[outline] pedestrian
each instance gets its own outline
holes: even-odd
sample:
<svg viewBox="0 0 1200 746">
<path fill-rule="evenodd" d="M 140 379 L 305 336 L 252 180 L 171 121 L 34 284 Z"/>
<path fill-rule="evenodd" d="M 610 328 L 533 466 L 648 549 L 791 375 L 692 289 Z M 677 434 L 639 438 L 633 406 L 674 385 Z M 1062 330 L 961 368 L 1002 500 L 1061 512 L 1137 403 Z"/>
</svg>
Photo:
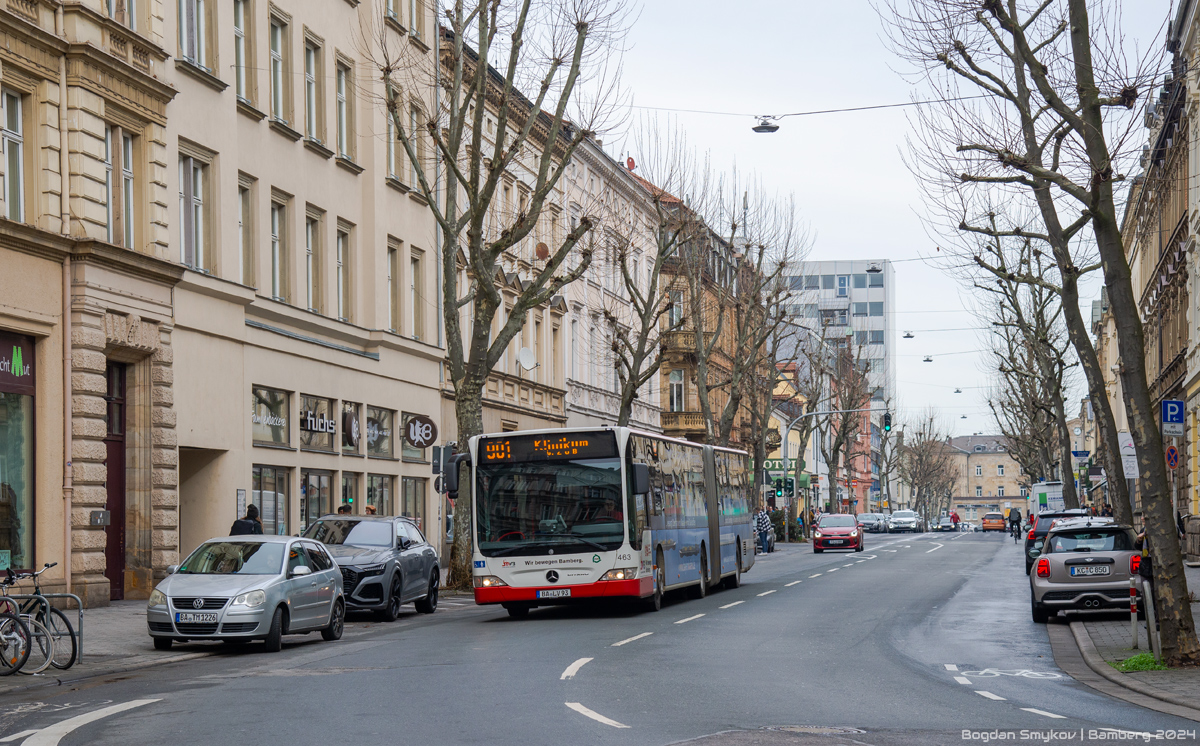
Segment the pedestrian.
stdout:
<svg viewBox="0 0 1200 746">
<path fill-rule="evenodd" d="M 1185 539 L 1186 534 L 1186 530 L 1185 526 L 1184 517 L 1181 511 L 1177 511 L 1177 527 L 1178 531 L 1181 541 Z"/>
<path fill-rule="evenodd" d="M 765 506 L 761 504 L 756 519 L 756 525 L 760 546 L 761 553 L 767 553 L 769 548 L 768 539 L 768 534 L 771 528 L 771 521 Z"/>
<path fill-rule="evenodd" d="M 365 510 L 367 515 L 376 515 L 377 511 L 376 506 L 372 505 L 366 505 Z"/>
<path fill-rule="evenodd" d="M 1105 517 L 1113 517 L 1113 511 L 1110 505 L 1106 503 L 1103 507 L 1101 511 L 1101 515 Z"/>
<path fill-rule="evenodd" d="M 344 514 L 351 514 L 351 506 L 344 503 L 338 507 L 337 512 L 339 515 Z"/>
<path fill-rule="evenodd" d="M 256 505 L 252 504 L 247 506 L 245 517 L 237 520 L 233 523 L 229 532 L 229 536 L 246 535 L 262 535 L 264 532 L 259 517 L 259 512 Z"/>
<path fill-rule="evenodd" d="M 961 520 L 959 516 L 956 511 L 952 511 L 951 515 L 951 519 L 955 533 L 959 530 L 959 525 Z"/>
</svg>

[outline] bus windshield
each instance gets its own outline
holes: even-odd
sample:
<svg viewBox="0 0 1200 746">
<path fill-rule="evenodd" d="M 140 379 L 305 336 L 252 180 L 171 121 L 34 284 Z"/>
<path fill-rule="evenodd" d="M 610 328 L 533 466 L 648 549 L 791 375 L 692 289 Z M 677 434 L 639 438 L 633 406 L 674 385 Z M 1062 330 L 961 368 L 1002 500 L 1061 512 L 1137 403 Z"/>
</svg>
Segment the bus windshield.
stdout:
<svg viewBox="0 0 1200 746">
<path fill-rule="evenodd" d="M 477 466 L 476 504 L 477 508 L 477 540 L 481 553 L 486 557 L 539 555 L 615 550 L 622 545 L 625 532 L 622 505 L 621 462 L 619 458 L 593 458 L 551 461 L 488 463 Z"/>
</svg>

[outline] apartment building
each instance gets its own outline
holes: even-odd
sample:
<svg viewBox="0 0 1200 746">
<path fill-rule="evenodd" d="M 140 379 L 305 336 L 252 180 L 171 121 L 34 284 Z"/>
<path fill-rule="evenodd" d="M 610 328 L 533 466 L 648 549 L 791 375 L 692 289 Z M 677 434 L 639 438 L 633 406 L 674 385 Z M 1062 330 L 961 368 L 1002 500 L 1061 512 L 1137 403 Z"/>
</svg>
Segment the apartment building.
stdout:
<svg viewBox="0 0 1200 746">
<path fill-rule="evenodd" d="M 440 366 L 445 354 L 440 331 L 435 223 L 381 104 L 383 90 L 362 39 L 386 45 L 433 69 L 432 7 L 425 2 L 301 2 L 297 0 L 180 1 L 163 4 L 162 43 L 172 58 L 161 76 L 177 93 L 153 174 L 164 194 L 151 211 L 170 249 L 166 256 L 184 271 L 174 295 L 174 420 L 178 449 L 178 535 L 163 545 L 164 554 L 185 553 L 209 536 L 223 534 L 248 504 L 257 505 L 266 533 L 293 535 L 340 506 L 410 516 L 432 536 L 442 533 L 442 503 L 432 491 L 429 449 L 414 448 L 403 438 L 408 420 L 417 414 L 441 421 Z M 434 107 L 431 77 L 414 76 L 401 114 L 416 124 Z"/>
<path fill-rule="evenodd" d="M 1008 452 L 1005 437 L 997 435 L 978 434 L 951 438 L 948 443 L 957 463 L 958 477 L 952 500 L 953 507 L 964 520 L 978 522 L 987 511 L 1004 511 L 1015 506 L 1024 508 L 1024 499 L 1028 494 L 1028 479 L 1023 475 L 1021 467 Z"/>
</svg>

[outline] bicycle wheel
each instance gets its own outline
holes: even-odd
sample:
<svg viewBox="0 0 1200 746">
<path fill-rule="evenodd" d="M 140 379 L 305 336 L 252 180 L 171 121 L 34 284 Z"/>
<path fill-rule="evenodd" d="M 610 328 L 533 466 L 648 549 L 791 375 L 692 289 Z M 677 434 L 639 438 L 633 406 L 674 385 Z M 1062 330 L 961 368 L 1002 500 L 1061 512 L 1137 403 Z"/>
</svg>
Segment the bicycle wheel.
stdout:
<svg viewBox="0 0 1200 746">
<path fill-rule="evenodd" d="M 27 660 L 19 672 L 28 675 L 40 673 L 50 667 L 54 654 L 54 640 L 48 628 L 31 616 L 26 615 L 22 619 L 28 629 L 30 637 Z"/>
<path fill-rule="evenodd" d="M 0 676 L 7 676 L 17 672 L 25 665 L 30 653 L 30 633 L 27 627 L 17 616 L 7 613 L 0 613 Z"/>
<path fill-rule="evenodd" d="M 49 630 L 54 640 L 54 654 L 51 663 L 56 669 L 69 669 L 77 660 L 77 642 L 73 628 L 69 620 L 64 613 L 57 608 L 51 606 L 49 617 L 41 620 Z"/>
</svg>

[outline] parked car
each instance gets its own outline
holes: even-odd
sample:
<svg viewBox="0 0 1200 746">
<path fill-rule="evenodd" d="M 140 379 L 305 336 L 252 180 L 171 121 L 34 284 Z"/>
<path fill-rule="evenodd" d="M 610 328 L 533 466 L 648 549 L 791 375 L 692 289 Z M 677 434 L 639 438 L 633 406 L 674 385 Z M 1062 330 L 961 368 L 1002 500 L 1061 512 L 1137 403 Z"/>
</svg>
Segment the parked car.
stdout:
<svg viewBox="0 0 1200 746">
<path fill-rule="evenodd" d="M 395 621 L 403 604 L 412 602 L 420 613 L 433 613 L 437 607 L 440 576 L 436 552 L 413 522 L 401 517 L 328 515 L 314 522 L 305 533 L 306 537 L 323 543 L 332 555 L 342 574 L 347 608 L 351 610 L 369 610 L 385 621 Z"/>
<path fill-rule="evenodd" d="M 1003 513 L 997 512 L 989 512 L 984 515 L 981 521 L 981 529 L 983 532 L 994 531 L 998 531 L 1002 533 L 1008 531 L 1008 525 Z"/>
<path fill-rule="evenodd" d="M 857 552 L 863 551 L 864 545 L 864 532 L 860 529 L 857 520 L 854 516 L 845 514 L 824 514 L 818 520 L 817 525 L 813 533 L 813 547 L 814 553 L 821 553 L 827 549 L 851 549 Z"/>
<path fill-rule="evenodd" d="M 1025 539 L 1025 573 L 1029 574 L 1034 562 L 1040 553 L 1045 536 L 1056 521 L 1063 518 L 1080 517 L 1086 517 L 1091 514 L 1087 509 L 1080 508 L 1055 511 L 1045 511 L 1031 520 L 1031 525 Z"/>
<path fill-rule="evenodd" d="M 1046 534 L 1043 548 L 1035 562 L 1035 570 L 1030 573 L 1031 607 L 1032 618 L 1035 623 L 1044 623 L 1059 611 L 1096 611 L 1128 608 L 1130 578 L 1138 573 L 1141 556 L 1134 546 L 1134 531 L 1127 526 L 1087 519 L 1059 520 Z"/>
<path fill-rule="evenodd" d="M 173 643 L 199 639 L 219 639 L 232 642 L 263 639 L 269 652 L 280 651 L 282 635 L 321 630 L 323 639 L 333 641 L 342 637 L 345 609 L 341 575 L 329 552 L 317 542 L 293 537 L 260 535 L 216 538 L 204 542 L 178 566 L 168 567 L 168 574 L 151 593 L 147 607 L 147 628 L 157 650 L 168 650 Z"/>
<path fill-rule="evenodd" d="M 900 510 L 892 513 L 888 522 L 888 532 L 919 532 L 923 529 L 921 518 L 915 511 L 907 510 Z"/>
<path fill-rule="evenodd" d="M 858 521 L 861 528 L 865 531 L 875 533 L 886 531 L 886 515 L 875 513 L 864 513 L 858 515 Z"/>
<path fill-rule="evenodd" d="M 948 516 L 942 516 L 938 521 L 934 529 L 935 530 L 941 532 L 952 532 L 956 530 L 952 519 Z"/>
</svg>

